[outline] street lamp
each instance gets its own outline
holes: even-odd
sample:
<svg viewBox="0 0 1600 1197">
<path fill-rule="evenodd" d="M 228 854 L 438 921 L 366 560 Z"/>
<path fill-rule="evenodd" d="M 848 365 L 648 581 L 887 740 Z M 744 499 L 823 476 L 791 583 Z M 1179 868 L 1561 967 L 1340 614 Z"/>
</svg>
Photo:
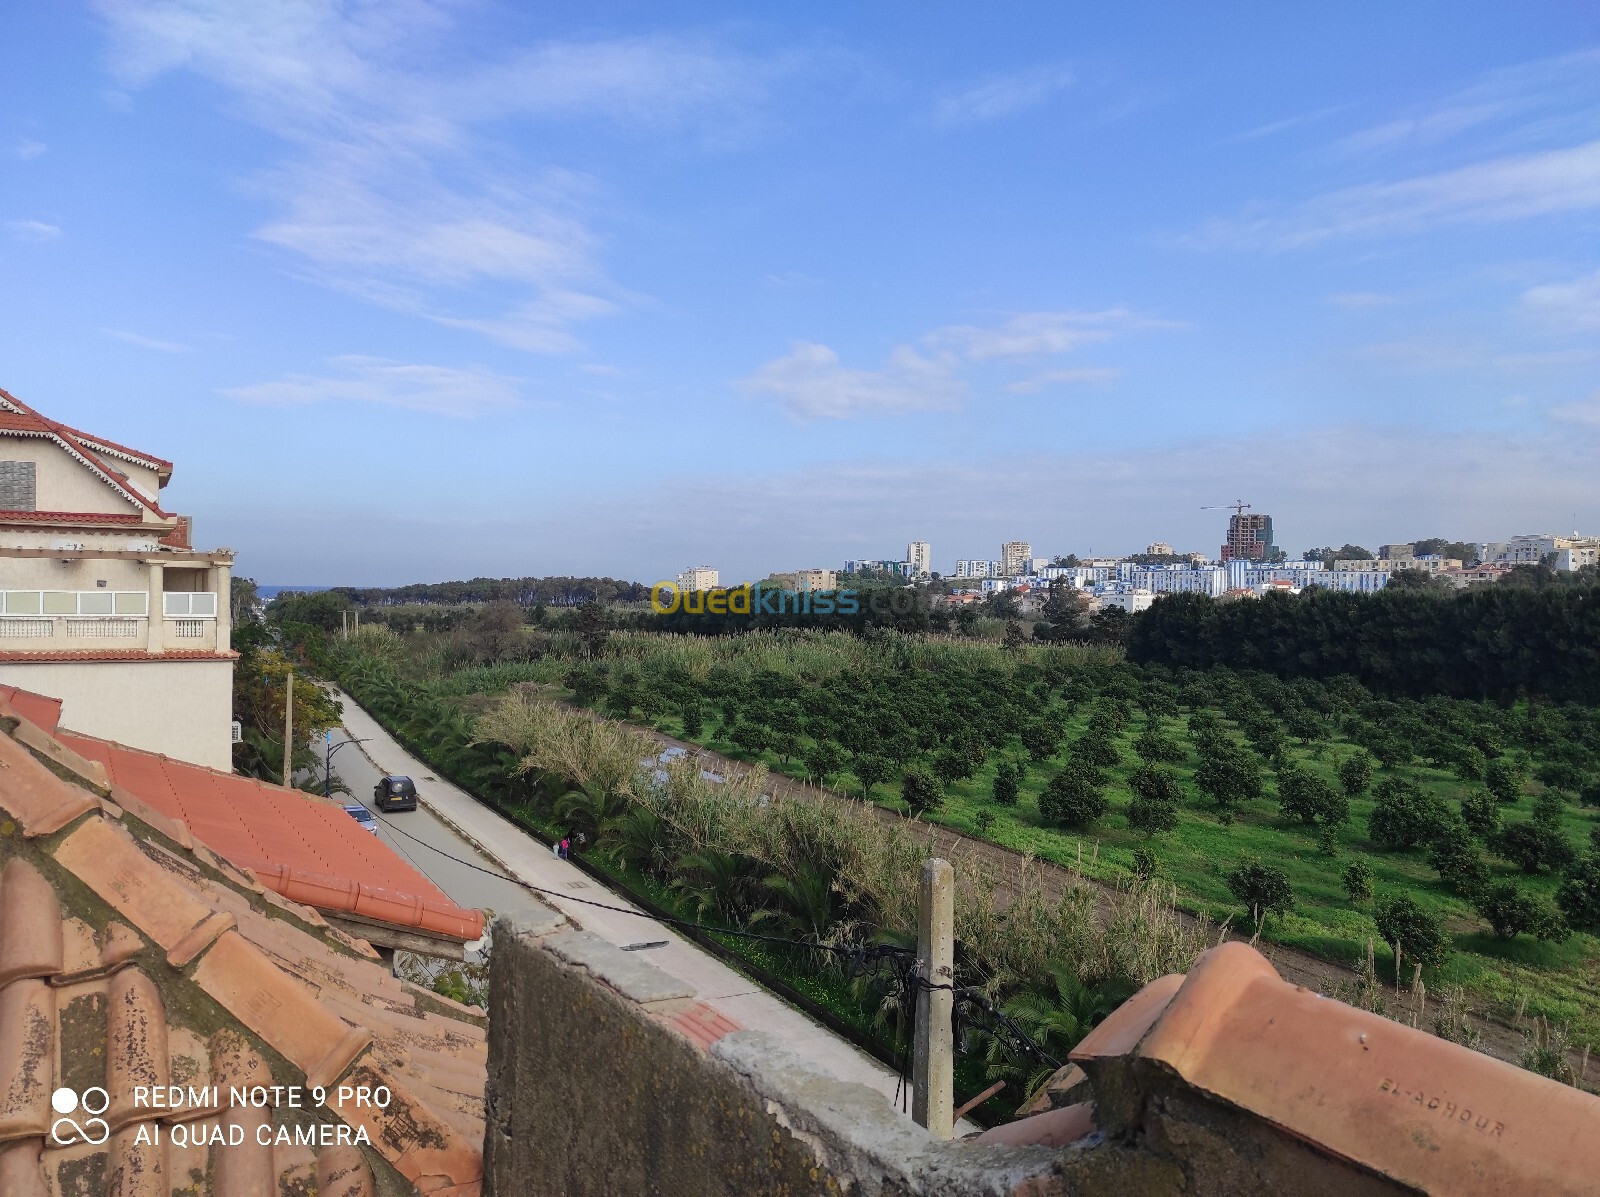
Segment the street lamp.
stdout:
<svg viewBox="0 0 1600 1197">
<path fill-rule="evenodd" d="M 333 757 L 340 748 L 352 744 L 367 742 L 368 738 L 347 739 L 336 744 L 331 741 L 331 728 L 327 733 L 327 747 L 325 759 L 324 798 L 330 797 L 331 773 L 331 765 Z"/>
</svg>

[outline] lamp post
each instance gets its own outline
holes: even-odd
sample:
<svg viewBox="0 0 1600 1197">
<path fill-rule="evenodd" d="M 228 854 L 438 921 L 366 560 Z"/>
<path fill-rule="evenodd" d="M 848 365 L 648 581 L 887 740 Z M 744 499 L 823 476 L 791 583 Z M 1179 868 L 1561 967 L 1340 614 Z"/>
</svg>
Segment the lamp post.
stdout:
<svg viewBox="0 0 1600 1197">
<path fill-rule="evenodd" d="M 331 773 L 331 765 L 333 757 L 338 750 L 347 745 L 365 742 L 370 738 L 347 739 L 336 744 L 331 741 L 331 728 L 327 733 L 327 747 L 325 758 L 324 798 L 330 797 Z"/>
</svg>

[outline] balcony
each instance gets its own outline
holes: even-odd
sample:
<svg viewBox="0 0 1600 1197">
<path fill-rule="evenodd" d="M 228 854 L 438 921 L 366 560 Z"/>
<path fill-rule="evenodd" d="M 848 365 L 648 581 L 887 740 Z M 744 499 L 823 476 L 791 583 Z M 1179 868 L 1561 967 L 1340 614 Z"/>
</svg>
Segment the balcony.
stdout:
<svg viewBox="0 0 1600 1197">
<path fill-rule="evenodd" d="M 145 650 L 150 642 L 149 595 L 143 591 L 0 591 L 0 652 L 85 652 L 99 650 Z M 170 592 L 163 595 L 161 642 L 164 651 L 217 651 L 218 645 L 217 596 L 210 592 Z"/>
</svg>

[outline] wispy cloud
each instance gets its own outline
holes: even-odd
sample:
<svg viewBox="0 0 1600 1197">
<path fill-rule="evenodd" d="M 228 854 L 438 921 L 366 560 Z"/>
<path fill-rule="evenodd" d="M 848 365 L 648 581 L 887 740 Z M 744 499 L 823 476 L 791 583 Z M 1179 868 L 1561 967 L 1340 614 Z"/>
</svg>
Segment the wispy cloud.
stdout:
<svg viewBox="0 0 1600 1197">
<path fill-rule="evenodd" d="M 960 407 L 972 387 L 967 374 L 982 367 L 1012 367 L 1032 363 L 1035 373 L 1005 385 L 1013 394 L 1031 394 L 1055 385 L 1111 381 L 1120 375 L 1116 369 L 1092 367 L 1038 371 L 1035 359 L 1058 355 L 1136 329 L 1180 327 L 1176 323 L 1146 317 L 1121 307 L 1096 312 L 1022 312 L 994 325 L 963 324 L 942 326 L 922 336 L 917 345 L 903 344 L 892 350 L 883 368 L 871 370 L 845 366 L 834 349 L 814 342 L 796 342 L 790 353 L 768 362 L 735 385 L 747 394 L 773 396 L 790 415 L 798 419 L 845 418 L 950 410 Z"/>
<path fill-rule="evenodd" d="M 1013 115 L 1041 105 L 1074 83 L 1074 73 L 1063 64 L 1036 67 L 986 78 L 959 92 L 943 97 L 934 109 L 935 124 L 948 127 L 978 124 Z"/>
<path fill-rule="evenodd" d="M 1044 371 L 1027 378 L 1007 384 L 1006 391 L 1018 394 L 1031 394 L 1061 386 L 1108 383 L 1117 380 L 1122 373 L 1119 369 L 1106 367 L 1084 367 L 1078 368 Z"/>
<path fill-rule="evenodd" d="M 874 371 L 843 366 L 837 353 L 826 345 L 797 341 L 787 355 L 771 360 L 736 385 L 747 393 L 775 397 L 789 414 L 800 419 L 840 419 L 953 409 L 966 394 L 966 384 L 955 376 L 948 361 L 927 357 L 904 345 L 893 351 L 885 368 Z"/>
<path fill-rule="evenodd" d="M 1063 353 L 1134 328 L 1177 327 L 1172 323 L 1139 316 L 1125 308 L 1087 312 L 1033 312 L 1017 314 L 998 326 L 953 325 L 934 330 L 923 339 L 934 348 L 948 348 L 973 361 Z"/>
<path fill-rule="evenodd" d="M 1225 138 L 1220 144 L 1230 144 L 1260 140 L 1297 128 L 1323 121 L 1348 109 L 1347 104 L 1329 106 L 1257 126 Z"/>
<path fill-rule="evenodd" d="M 25 161 L 31 160 L 45 153 L 48 148 L 46 144 L 33 139 L 24 137 L 13 146 L 13 154 L 19 159 Z"/>
<path fill-rule="evenodd" d="M 373 303 L 541 354 L 576 349 L 576 325 L 623 308 L 632 297 L 609 278 L 600 261 L 601 237 L 593 231 L 596 186 L 580 175 L 522 157 L 501 135 L 507 121 L 589 120 L 611 130 L 655 136 L 670 132 L 716 140 L 758 119 L 772 68 L 706 43 L 665 37 L 512 47 L 490 64 L 446 54 L 461 7 L 444 0 L 399 0 L 392 4 L 351 6 L 328 0 L 269 0 L 242 6 L 218 0 L 101 0 L 100 8 L 112 37 L 114 69 L 123 86 L 135 91 L 165 71 L 188 70 L 223 88 L 239 115 L 281 140 L 284 155 L 252 183 L 279 211 L 254 234 L 287 253 L 300 274 Z"/>
<path fill-rule="evenodd" d="M 61 228 L 53 224 L 29 219 L 4 221 L 4 227 L 15 240 L 27 243 L 42 243 L 58 239 L 62 234 Z"/>
<path fill-rule="evenodd" d="M 107 335 L 131 345 L 152 350 L 169 353 L 181 353 L 194 352 L 193 347 L 181 343 L 153 338 L 129 331 L 109 328 L 100 330 Z"/>
<path fill-rule="evenodd" d="M 1558 329 L 1580 331 L 1600 329 L 1600 269 L 1593 273 L 1567 282 L 1545 284 L 1533 287 L 1523 293 L 1522 302 L 1525 308 Z"/>
<path fill-rule="evenodd" d="M 1400 296 L 1377 292 L 1342 292 L 1329 295 L 1326 301 L 1332 306 L 1348 310 L 1362 310 L 1392 306 L 1401 302 Z"/>
<path fill-rule="evenodd" d="M 1191 243 L 1205 247 L 1292 249 L 1314 245 L 1338 238 L 1408 232 L 1453 224 L 1485 224 L 1600 207 L 1600 139 L 1564 149 L 1505 157 L 1397 182 L 1363 185 L 1334 191 L 1289 208 L 1264 208 L 1240 217 L 1210 222 Z"/>
<path fill-rule="evenodd" d="M 1550 410 L 1550 415 L 1557 420 L 1600 430 L 1600 389 L 1584 399 L 1555 407 Z"/>
<path fill-rule="evenodd" d="M 342 356 L 329 362 L 339 372 L 326 376 L 291 374 L 280 380 L 224 389 L 219 393 L 241 402 L 274 406 L 301 406 L 326 402 L 360 402 L 464 419 L 514 408 L 522 403 L 518 380 L 478 367 L 458 368 L 402 363 L 360 356 Z"/>
</svg>

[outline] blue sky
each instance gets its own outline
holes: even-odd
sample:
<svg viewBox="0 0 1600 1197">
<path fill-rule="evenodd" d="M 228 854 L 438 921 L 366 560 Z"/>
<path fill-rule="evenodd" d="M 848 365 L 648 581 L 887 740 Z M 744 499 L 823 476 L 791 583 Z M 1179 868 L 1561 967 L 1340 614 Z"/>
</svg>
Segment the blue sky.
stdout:
<svg viewBox="0 0 1600 1197">
<path fill-rule="evenodd" d="M 262 582 L 384 584 L 462 576 L 593 573 L 652 580 L 702 562 L 735 579 L 933 543 L 936 569 L 1026 538 L 1041 552 L 1135 551 L 1154 539 L 1215 552 L 1227 514 L 1200 508 L 1241 498 L 1272 514 L 1285 547 L 1600 527 L 1600 12 L 1591 3 L 1097 6 L 595 4 L 174 2 L 7 5 L 0 34 L 11 51 L 0 97 L 0 385 L 53 416 L 176 460 L 168 501 Z"/>
</svg>

